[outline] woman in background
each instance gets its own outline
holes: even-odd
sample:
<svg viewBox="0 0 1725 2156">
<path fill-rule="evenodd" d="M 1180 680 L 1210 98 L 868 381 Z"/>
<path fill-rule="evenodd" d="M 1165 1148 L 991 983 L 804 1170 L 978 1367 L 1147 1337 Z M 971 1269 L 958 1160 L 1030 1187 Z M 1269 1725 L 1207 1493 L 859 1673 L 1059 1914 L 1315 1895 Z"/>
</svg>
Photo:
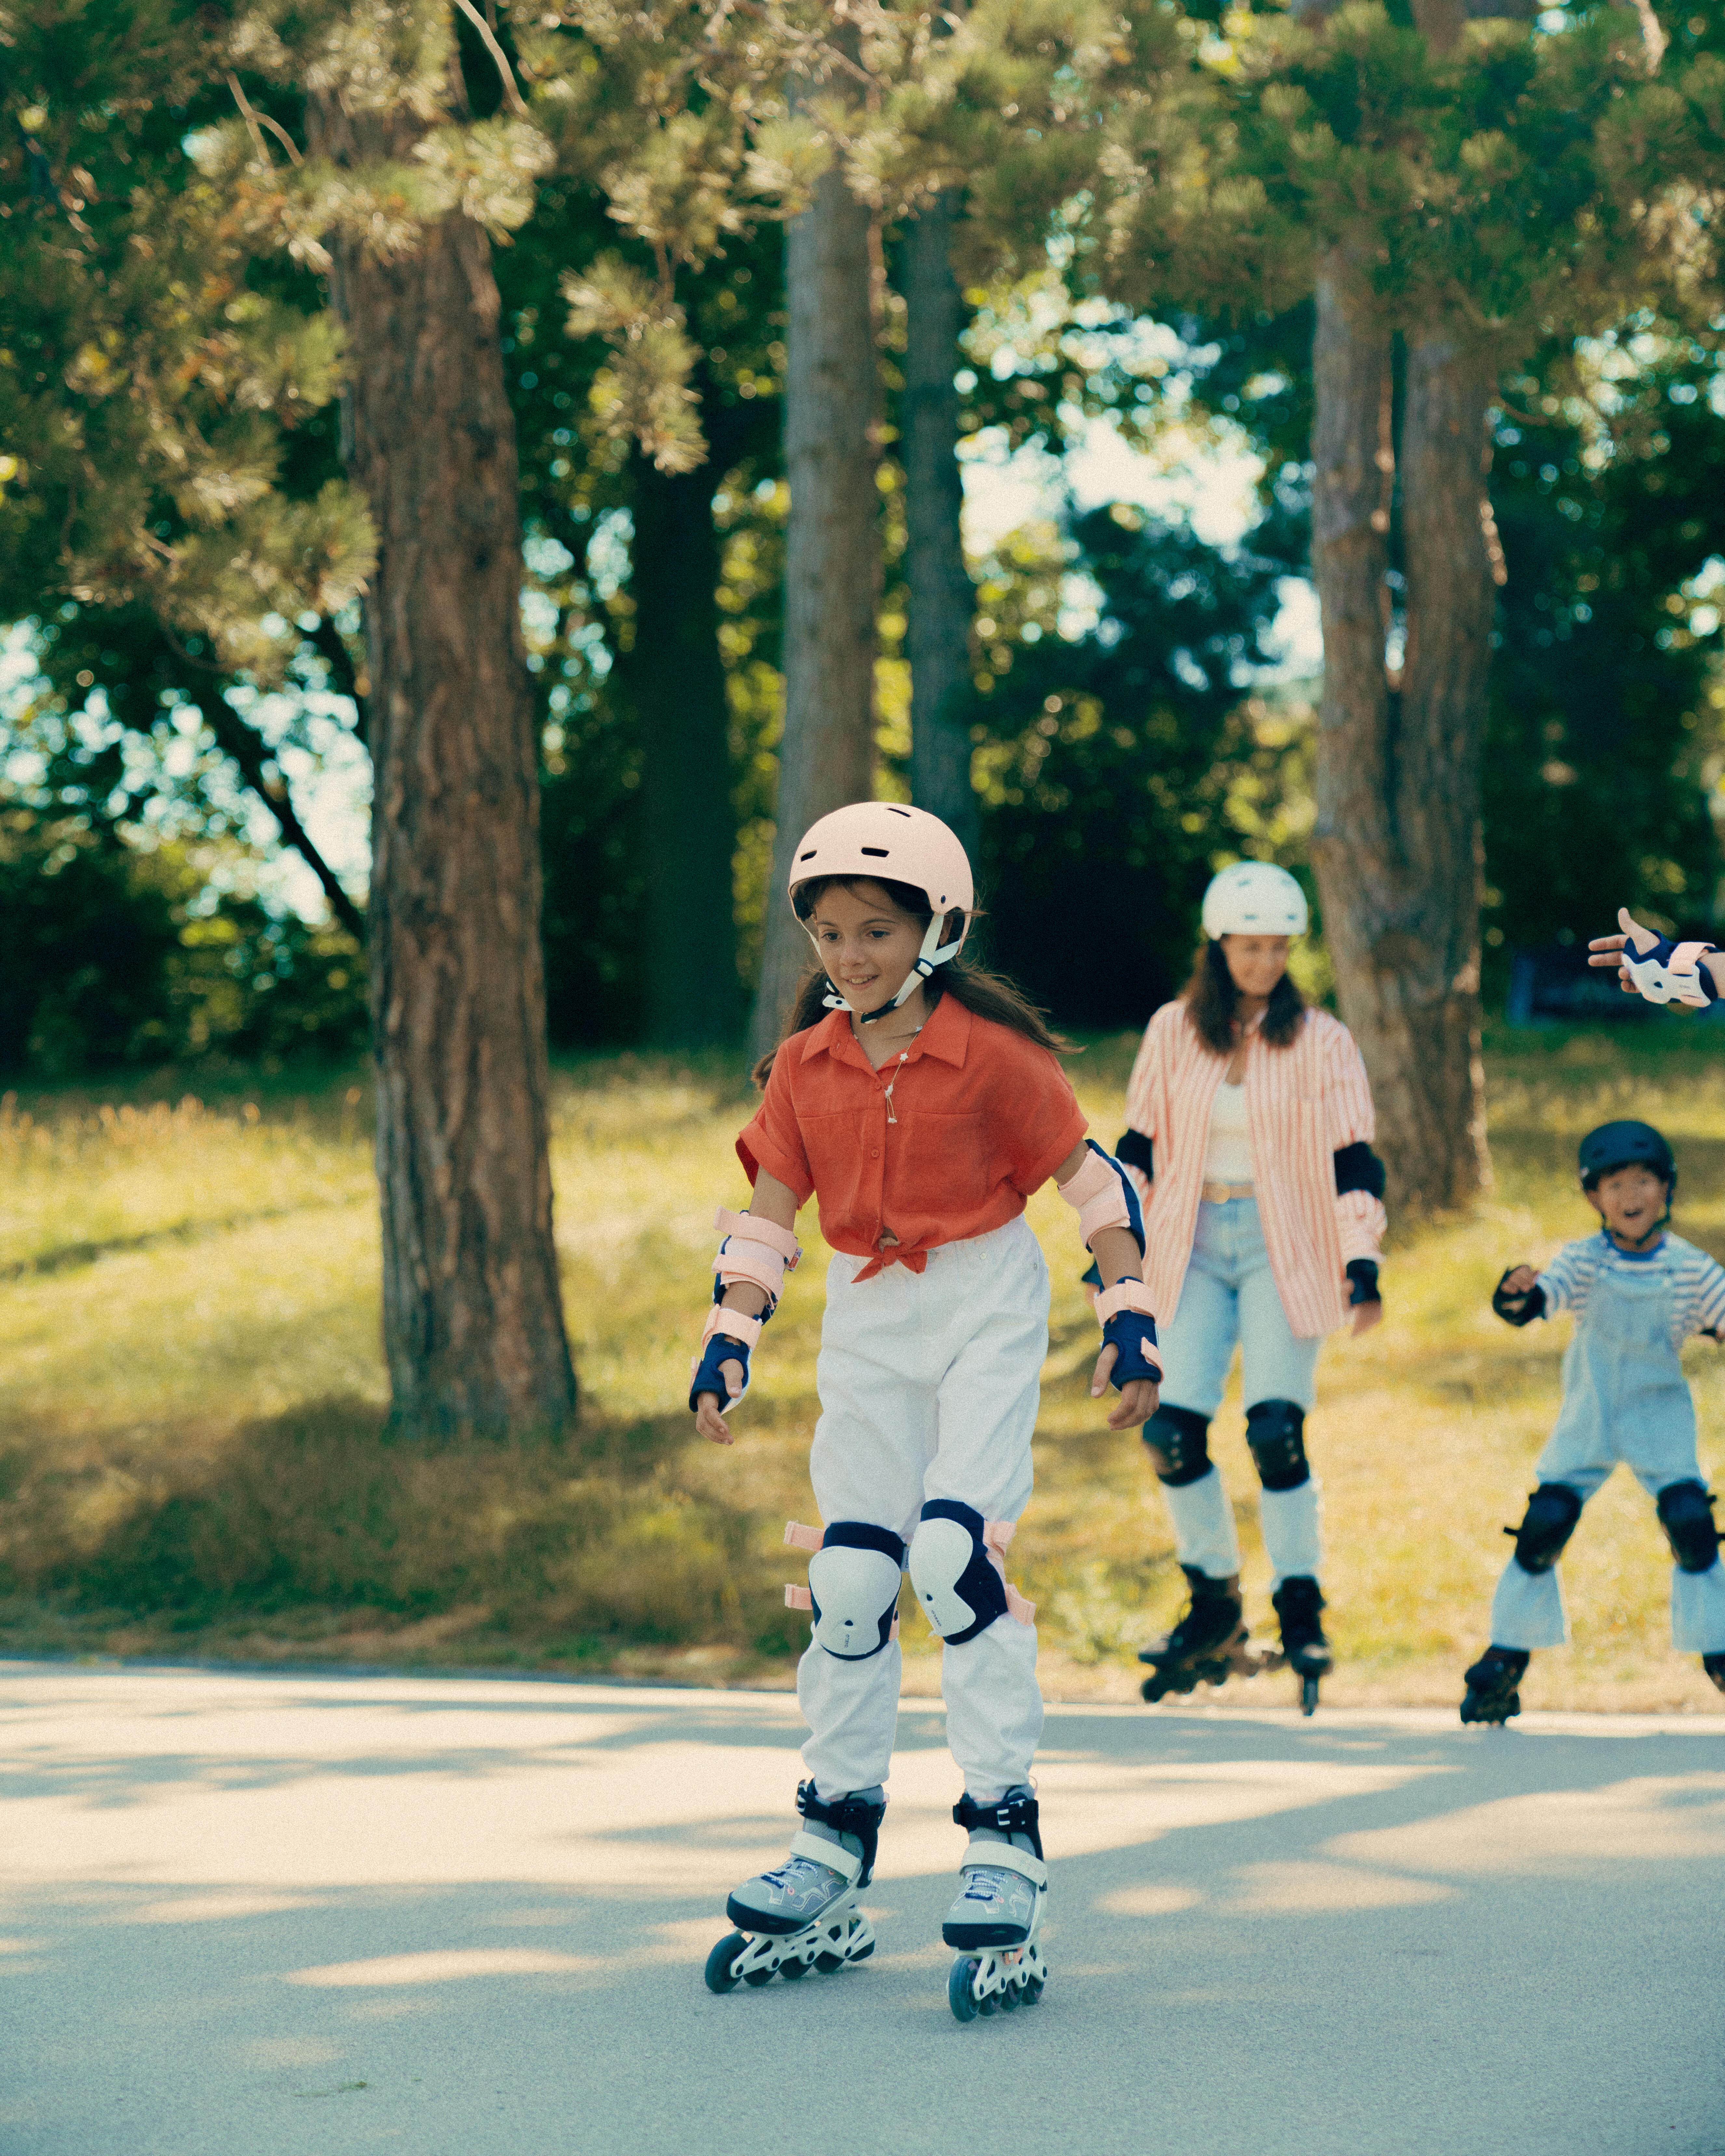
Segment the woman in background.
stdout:
<svg viewBox="0 0 1725 2156">
<path fill-rule="evenodd" d="M 1384 1169 L 1371 1149 L 1374 1110 L 1364 1067 L 1352 1035 L 1335 1016 L 1307 1006 L 1286 972 L 1291 942 L 1308 927 L 1307 900 L 1294 877 L 1272 865 L 1246 861 L 1219 873 L 1203 901 L 1204 944 L 1186 993 L 1153 1016 L 1127 1086 L 1128 1128 L 1117 1149 L 1145 1199 L 1147 1289 L 1158 1317 L 1164 1373 L 1158 1408 L 1142 1432 L 1169 1508 L 1190 1603 L 1172 1632 L 1139 1656 L 1153 1669 L 1142 1692 L 1151 1701 L 1261 1666 L 1247 1650 L 1234 1513 L 1207 1447 L 1237 1342 L 1241 1348 L 1248 1440 L 1262 1487 L 1261 1518 L 1284 1656 L 1301 1680 L 1302 1707 L 1310 1713 L 1332 1658 L 1323 1631 L 1319 1494 L 1303 1441 L 1322 1340 L 1348 1318 L 1357 1336 L 1378 1322 Z"/>
</svg>

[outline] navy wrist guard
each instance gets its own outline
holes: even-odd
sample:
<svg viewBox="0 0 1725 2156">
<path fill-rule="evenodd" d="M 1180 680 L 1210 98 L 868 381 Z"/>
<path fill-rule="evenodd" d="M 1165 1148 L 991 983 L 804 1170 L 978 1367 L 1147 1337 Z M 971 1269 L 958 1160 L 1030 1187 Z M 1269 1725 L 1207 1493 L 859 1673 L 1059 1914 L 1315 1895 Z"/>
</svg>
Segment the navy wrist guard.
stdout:
<svg viewBox="0 0 1725 2156">
<path fill-rule="evenodd" d="M 1381 1301 L 1378 1283 L 1378 1268 L 1375 1261 L 1363 1259 L 1348 1260 L 1345 1268 L 1346 1276 L 1352 1284 L 1349 1302 L 1351 1308 Z"/>
<path fill-rule="evenodd" d="M 716 1332 L 707 1341 L 691 1380 L 689 1404 L 691 1413 L 699 1413 L 699 1396 L 705 1392 L 716 1394 L 720 1413 L 740 1402 L 748 1388 L 750 1378 L 750 1348 L 747 1344 Z M 732 1398 L 719 1365 L 732 1360 L 742 1364 L 742 1389 Z"/>
</svg>

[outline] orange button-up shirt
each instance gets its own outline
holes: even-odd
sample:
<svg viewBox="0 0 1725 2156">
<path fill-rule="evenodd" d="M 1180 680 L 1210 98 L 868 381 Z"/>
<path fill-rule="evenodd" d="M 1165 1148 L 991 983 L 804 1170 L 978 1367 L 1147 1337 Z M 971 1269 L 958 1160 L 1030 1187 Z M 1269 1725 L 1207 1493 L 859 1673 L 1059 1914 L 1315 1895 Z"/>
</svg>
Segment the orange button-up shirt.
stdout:
<svg viewBox="0 0 1725 2156">
<path fill-rule="evenodd" d="M 737 1139 L 737 1150 L 752 1183 L 763 1169 L 792 1190 L 799 1205 L 818 1194 L 822 1235 L 834 1250 L 871 1259 L 859 1281 L 896 1261 L 922 1272 L 927 1250 L 989 1232 L 1022 1214 L 1028 1198 L 1083 1139 L 1088 1127 L 1055 1055 L 1010 1028 L 977 1015 L 944 993 L 908 1049 L 875 1071 L 851 1031 L 848 1014 L 839 1011 L 784 1042 L 778 1051 L 761 1109 Z"/>
</svg>

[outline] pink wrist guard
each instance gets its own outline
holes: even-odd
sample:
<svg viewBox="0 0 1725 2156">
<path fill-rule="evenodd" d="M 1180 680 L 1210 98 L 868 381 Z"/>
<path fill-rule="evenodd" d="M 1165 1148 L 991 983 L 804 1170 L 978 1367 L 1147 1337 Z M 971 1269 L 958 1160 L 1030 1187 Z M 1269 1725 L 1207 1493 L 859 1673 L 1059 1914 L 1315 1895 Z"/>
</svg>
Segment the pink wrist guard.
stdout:
<svg viewBox="0 0 1725 2156">
<path fill-rule="evenodd" d="M 1132 1221 L 1120 1176 L 1106 1156 L 1090 1149 L 1081 1167 L 1068 1183 L 1056 1186 L 1061 1198 L 1078 1213 L 1081 1234 L 1087 1247 L 1092 1245 L 1095 1235 L 1109 1227 L 1131 1228 Z"/>
<path fill-rule="evenodd" d="M 1105 1327 L 1111 1318 L 1123 1312 L 1132 1312 L 1153 1319 L 1153 1312 L 1147 1287 L 1142 1280 L 1127 1279 L 1100 1292 L 1095 1299 L 1094 1309 L 1099 1325 Z"/>
</svg>

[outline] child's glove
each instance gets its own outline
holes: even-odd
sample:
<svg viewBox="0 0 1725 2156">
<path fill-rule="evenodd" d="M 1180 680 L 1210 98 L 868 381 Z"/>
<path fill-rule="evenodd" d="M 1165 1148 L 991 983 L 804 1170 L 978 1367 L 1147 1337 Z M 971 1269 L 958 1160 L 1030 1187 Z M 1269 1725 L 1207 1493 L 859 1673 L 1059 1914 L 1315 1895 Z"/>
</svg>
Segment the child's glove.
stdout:
<svg viewBox="0 0 1725 2156">
<path fill-rule="evenodd" d="M 1543 1287 L 1536 1282 L 1531 1288 L 1513 1293 L 1507 1291 L 1506 1285 L 1517 1268 L 1511 1267 L 1506 1270 L 1492 1295 L 1492 1307 L 1497 1315 L 1512 1326 L 1521 1327 L 1545 1315 L 1545 1297 Z"/>
<path fill-rule="evenodd" d="M 1164 1374 L 1153 1353 L 1157 1344 L 1156 1330 L 1143 1281 L 1129 1277 L 1103 1291 L 1096 1298 L 1096 1309 L 1101 1323 L 1103 1342 L 1115 1347 L 1117 1353 L 1109 1382 L 1118 1390 L 1134 1380 L 1145 1379 L 1159 1385 Z"/>
<path fill-rule="evenodd" d="M 1626 933 L 1621 959 L 1623 969 L 1643 998 L 1659 1005 L 1674 1001 L 1702 1009 L 1720 996 L 1708 968 L 1701 961 L 1719 947 L 1701 942 L 1675 942 L 1646 930 L 1640 931 L 1650 940 L 1638 947 L 1632 934 Z"/>
</svg>

